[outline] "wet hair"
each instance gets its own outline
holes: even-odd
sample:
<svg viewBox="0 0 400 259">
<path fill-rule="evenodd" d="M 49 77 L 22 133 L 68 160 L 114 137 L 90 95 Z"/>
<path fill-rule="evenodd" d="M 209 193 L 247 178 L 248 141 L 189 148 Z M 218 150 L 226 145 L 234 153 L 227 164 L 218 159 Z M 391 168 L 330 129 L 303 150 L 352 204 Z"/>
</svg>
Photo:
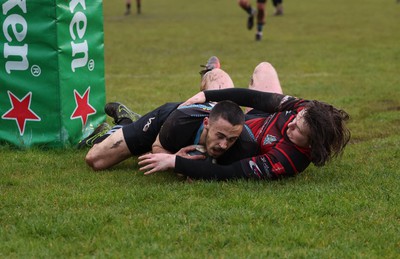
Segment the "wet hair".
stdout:
<svg viewBox="0 0 400 259">
<path fill-rule="evenodd" d="M 323 166 L 333 158 L 342 154 L 345 147 L 349 141 L 351 135 L 350 131 L 346 126 L 345 122 L 349 120 L 349 115 L 344 111 L 336 108 L 331 105 L 317 101 L 311 101 L 305 106 L 306 110 L 303 117 L 310 130 L 309 138 L 311 150 L 311 162 L 317 166 Z"/>
<path fill-rule="evenodd" d="M 213 108 L 210 113 L 209 117 L 210 121 L 215 121 L 221 118 L 227 121 L 234 126 L 237 125 L 243 125 L 245 121 L 245 116 L 240 106 L 233 102 L 231 101 L 225 100 L 217 103 Z"/>
</svg>

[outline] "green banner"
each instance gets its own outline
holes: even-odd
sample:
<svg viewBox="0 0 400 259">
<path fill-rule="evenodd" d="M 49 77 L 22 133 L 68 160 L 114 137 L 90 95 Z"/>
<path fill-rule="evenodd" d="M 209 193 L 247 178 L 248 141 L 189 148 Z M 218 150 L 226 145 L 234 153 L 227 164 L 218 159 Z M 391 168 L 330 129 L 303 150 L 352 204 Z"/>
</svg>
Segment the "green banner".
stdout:
<svg viewBox="0 0 400 259">
<path fill-rule="evenodd" d="M 0 98 L 0 143 L 9 143 L 21 147 L 39 146 L 58 147 L 75 145 L 82 137 L 87 135 L 100 123 L 106 119 L 103 109 L 105 102 L 103 20 L 102 5 L 102 0 L 0 0 L 0 22 L 2 29 L 0 33 Z"/>
</svg>

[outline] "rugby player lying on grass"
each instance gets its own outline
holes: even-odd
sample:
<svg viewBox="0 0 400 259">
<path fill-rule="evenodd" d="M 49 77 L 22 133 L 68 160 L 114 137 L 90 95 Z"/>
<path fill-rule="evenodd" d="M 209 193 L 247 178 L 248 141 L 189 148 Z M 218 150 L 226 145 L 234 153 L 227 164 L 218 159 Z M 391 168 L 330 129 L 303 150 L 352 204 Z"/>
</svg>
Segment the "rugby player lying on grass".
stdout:
<svg viewBox="0 0 400 259">
<path fill-rule="evenodd" d="M 251 130 L 259 146 L 258 155 L 243 159 L 228 165 L 213 164 L 206 161 L 189 159 L 175 154 L 146 154 L 139 157 L 140 170 L 148 174 L 169 169 L 194 179 L 220 180 L 241 178 L 262 179 L 272 180 L 296 175 L 306 169 L 312 163 L 317 166 L 323 166 L 333 158 L 342 153 L 350 138 L 350 132 L 344 123 L 349 119 L 349 115 L 344 111 L 322 102 L 302 99 L 283 94 L 277 74 L 272 65 L 266 62 L 262 62 L 255 69 L 249 85 L 249 89 L 241 89 L 237 88 L 200 92 L 184 103 L 184 105 L 209 101 L 231 100 L 242 106 L 253 107 L 246 113 L 246 124 Z M 218 67 L 207 72 L 205 77 L 218 78 L 220 73 L 227 74 Z"/>
<path fill-rule="evenodd" d="M 256 154 L 257 146 L 249 128 L 244 130 L 244 113 L 238 105 L 230 101 L 221 101 L 223 102 L 185 106 L 175 109 L 178 104 L 172 103 L 164 105 L 133 122 L 129 117 L 127 112 L 117 112 L 121 110 L 129 111 L 127 107 L 118 103 L 110 103 L 106 105 L 106 112 L 113 117 L 118 124 L 113 129 L 100 131 L 81 141 L 81 146 L 92 146 L 85 158 L 87 164 L 95 170 L 103 170 L 111 167 L 128 158 L 150 152 L 177 153 L 182 156 L 191 156 L 190 152 L 195 150 L 195 147 L 180 152 L 181 148 L 191 145 L 204 146 L 203 155 L 193 157 L 202 158 L 206 155 L 221 164 L 228 164 L 239 159 Z M 124 126 L 124 121 L 131 122 Z"/>
<path fill-rule="evenodd" d="M 167 103 L 141 117 L 120 103 L 108 103 L 105 107 L 106 114 L 113 118 L 116 125 L 112 128 L 106 123 L 99 125 L 92 134 L 80 141 L 78 148 L 91 147 L 85 158 L 88 165 L 95 170 L 103 170 L 111 167 L 128 158 L 150 152 L 176 153 L 182 148 L 193 144 L 204 147 L 203 155 L 193 156 L 193 152 L 197 147 L 192 147 L 180 152 L 179 155 L 185 157 L 190 156 L 196 158 L 210 157 L 212 161 L 221 164 L 227 164 L 257 154 L 257 145 L 251 131 L 244 124 L 244 114 L 240 107 L 233 102 L 225 101 L 217 104 L 213 103 L 177 107 L 181 103 Z M 213 56 L 200 72 L 202 76 L 202 84 L 201 89 L 220 89 L 233 86 L 229 76 L 223 73 L 219 74 L 217 79 L 205 76 L 207 72 L 219 66 L 219 60 Z"/>
</svg>

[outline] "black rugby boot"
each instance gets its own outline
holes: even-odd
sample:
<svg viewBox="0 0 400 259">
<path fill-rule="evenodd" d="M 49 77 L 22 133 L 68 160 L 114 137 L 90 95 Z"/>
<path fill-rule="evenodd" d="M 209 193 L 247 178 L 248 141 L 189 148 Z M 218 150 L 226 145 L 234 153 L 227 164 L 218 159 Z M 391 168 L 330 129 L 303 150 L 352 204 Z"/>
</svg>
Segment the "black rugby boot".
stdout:
<svg viewBox="0 0 400 259">
<path fill-rule="evenodd" d="M 113 123 L 119 125 L 124 125 L 129 124 L 137 120 L 142 116 L 132 111 L 124 105 L 118 102 L 110 102 L 112 103 L 107 103 L 104 109 L 105 113 L 109 116 L 113 118 Z"/>
</svg>

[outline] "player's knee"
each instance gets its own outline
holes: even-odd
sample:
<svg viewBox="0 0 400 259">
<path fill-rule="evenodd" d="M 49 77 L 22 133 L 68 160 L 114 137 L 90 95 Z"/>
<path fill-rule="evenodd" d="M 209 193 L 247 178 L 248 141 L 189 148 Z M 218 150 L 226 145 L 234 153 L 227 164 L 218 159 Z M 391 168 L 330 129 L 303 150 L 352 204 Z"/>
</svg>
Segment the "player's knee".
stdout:
<svg viewBox="0 0 400 259">
<path fill-rule="evenodd" d="M 88 165 L 95 171 L 98 171 L 107 169 L 107 167 L 105 167 L 103 161 L 101 160 L 97 160 L 92 157 L 88 156 L 86 156 L 85 160 Z"/>
<path fill-rule="evenodd" d="M 209 90 L 216 90 L 220 89 L 233 88 L 234 86 L 233 82 L 229 75 L 224 71 L 222 69 L 216 68 L 204 74 L 201 83 L 200 91 Z"/>
<path fill-rule="evenodd" d="M 85 161 L 88 166 L 89 166 L 93 169 L 94 169 L 93 166 L 95 163 L 95 158 L 90 151 L 89 151 L 87 155 L 85 157 Z"/>
<path fill-rule="evenodd" d="M 275 70 L 273 66 L 268 62 L 264 61 L 264 62 L 259 63 L 256 67 L 254 72 L 267 73 L 270 71 L 274 71 Z"/>
<path fill-rule="evenodd" d="M 249 88 L 256 90 L 267 92 L 280 93 L 282 93 L 282 89 L 280 85 L 279 79 L 276 71 L 274 67 L 268 62 L 260 62 L 262 63 L 258 64 L 254 70 L 252 77 L 249 84 Z"/>
<path fill-rule="evenodd" d="M 92 148 L 87 154 L 85 158 L 85 161 L 87 164 L 89 166 L 94 170 L 96 171 L 105 169 L 103 165 L 101 164 L 103 164 L 101 159 Z"/>
</svg>

